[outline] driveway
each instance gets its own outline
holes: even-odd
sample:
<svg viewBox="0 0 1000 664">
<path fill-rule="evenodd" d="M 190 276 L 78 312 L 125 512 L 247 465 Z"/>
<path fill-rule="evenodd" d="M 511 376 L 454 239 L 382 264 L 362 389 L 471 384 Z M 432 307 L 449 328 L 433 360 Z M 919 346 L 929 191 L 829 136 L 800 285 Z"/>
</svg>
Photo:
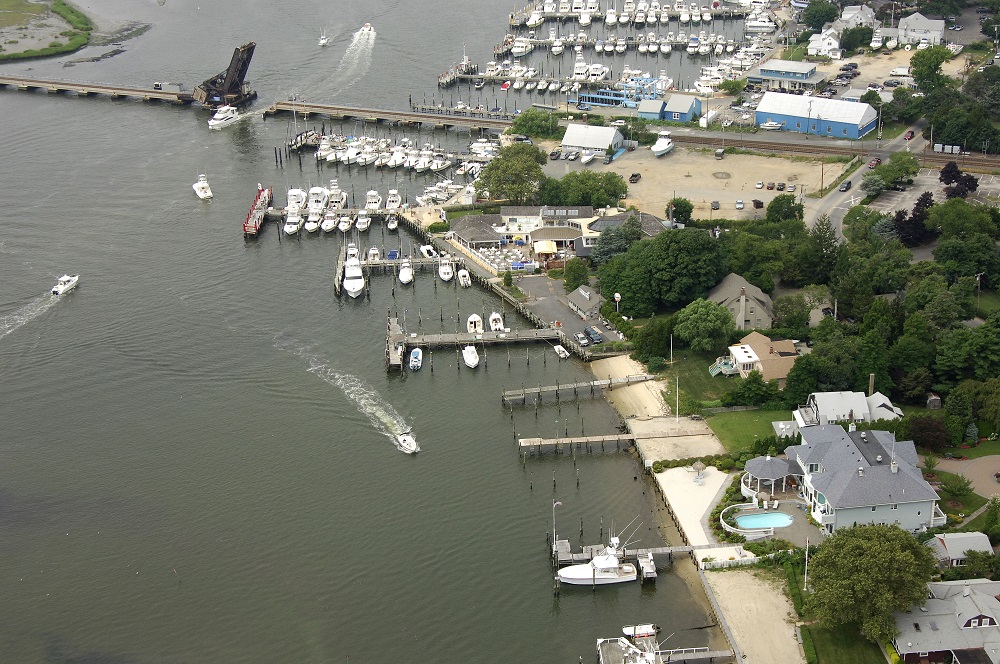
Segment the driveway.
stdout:
<svg viewBox="0 0 1000 664">
<path fill-rule="evenodd" d="M 949 473 L 962 474 L 972 481 L 974 492 L 982 496 L 988 498 L 994 494 L 1000 493 L 1000 484 L 994 478 L 994 474 L 1000 472 L 1000 455 L 992 455 L 969 460 L 949 459 L 939 459 L 937 468 Z"/>
<path fill-rule="evenodd" d="M 599 319 L 585 321 L 567 305 L 567 294 L 562 280 L 552 279 L 545 275 L 529 275 L 515 278 L 515 285 L 530 298 L 523 304 L 537 316 L 550 323 L 558 321 L 563 332 L 569 337 L 573 337 L 578 333 L 582 333 L 585 327 L 596 325 L 608 341 L 612 333 L 602 327 Z"/>
</svg>

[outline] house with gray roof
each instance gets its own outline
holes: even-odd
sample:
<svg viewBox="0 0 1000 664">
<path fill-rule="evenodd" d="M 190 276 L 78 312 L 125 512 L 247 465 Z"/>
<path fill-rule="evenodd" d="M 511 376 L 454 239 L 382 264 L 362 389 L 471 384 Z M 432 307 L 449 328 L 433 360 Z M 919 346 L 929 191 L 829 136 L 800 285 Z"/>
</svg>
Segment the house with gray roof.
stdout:
<svg viewBox="0 0 1000 664">
<path fill-rule="evenodd" d="M 901 45 L 910 44 L 918 44 L 925 38 L 930 45 L 939 45 L 942 41 L 945 29 L 945 21 L 938 19 L 929 19 L 918 12 L 900 19 L 897 26 L 898 33 L 897 40 Z"/>
<path fill-rule="evenodd" d="M 924 544 L 930 548 L 938 562 L 939 567 L 948 568 L 964 566 L 966 562 L 968 552 L 973 551 L 993 555 L 993 549 L 988 537 L 983 532 L 956 532 L 952 533 L 943 533 L 936 535 Z"/>
<path fill-rule="evenodd" d="M 768 329 L 772 327 L 773 319 L 773 304 L 771 298 L 759 288 L 750 283 L 740 275 L 733 273 L 729 273 L 714 287 L 708 292 L 705 299 L 725 307 L 733 316 L 737 329 L 741 330 Z"/>
<path fill-rule="evenodd" d="M 807 403 L 798 407 L 793 414 L 797 428 L 841 422 L 852 423 L 872 422 L 880 420 L 897 420 L 903 417 L 903 411 L 892 404 L 890 399 L 878 391 L 867 397 L 863 392 L 839 391 L 811 393 L 807 398 Z"/>
<path fill-rule="evenodd" d="M 579 315 L 584 321 L 599 316 L 600 308 L 604 301 L 603 297 L 593 288 L 583 284 L 567 296 L 567 303 L 570 309 Z"/>
<path fill-rule="evenodd" d="M 938 505 L 939 497 L 917 468 L 918 458 L 913 441 L 897 441 L 890 431 L 846 431 L 838 425 L 818 425 L 800 430 L 802 443 L 785 449 L 789 472 L 785 481 L 798 487 L 800 497 L 805 501 L 814 520 L 829 534 L 840 528 L 866 524 L 894 524 L 905 530 L 918 532 L 944 524 L 947 518 Z M 764 485 L 774 494 L 780 478 L 774 477 L 774 464 L 764 457 L 747 461 L 747 471 L 741 480 L 741 490 L 744 496 L 753 499 Z M 754 476 L 754 469 L 762 474 Z"/>
<path fill-rule="evenodd" d="M 1000 582 L 983 579 L 928 582 L 928 598 L 923 606 L 893 614 L 898 635 L 893 639 L 893 645 L 903 661 L 907 663 L 934 662 L 955 662 L 961 664 L 1000 664 L 1000 600 Z"/>
<path fill-rule="evenodd" d="M 623 211 L 617 209 L 595 210 L 596 215 L 595 219 L 586 225 L 580 238 L 573 242 L 573 249 L 575 254 L 580 257 L 589 257 L 597 244 L 602 231 L 608 228 L 617 228 L 624 224 L 630 217 L 634 216 L 638 219 L 643 238 L 654 237 L 664 230 L 672 228 L 683 228 L 684 224 L 671 224 L 668 220 L 659 218 L 651 214 L 632 209 Z"/>
<path fill-rule="evenodd" d="M 604 156 L 609 147 L 613 152 L 622 147 L 625 139 L 617 128 L 574 123 L 570 123 L 564 135 L 561 147 L 563 151 L 578 150 L 590 150 L 598 157 Z"/>
</svg>

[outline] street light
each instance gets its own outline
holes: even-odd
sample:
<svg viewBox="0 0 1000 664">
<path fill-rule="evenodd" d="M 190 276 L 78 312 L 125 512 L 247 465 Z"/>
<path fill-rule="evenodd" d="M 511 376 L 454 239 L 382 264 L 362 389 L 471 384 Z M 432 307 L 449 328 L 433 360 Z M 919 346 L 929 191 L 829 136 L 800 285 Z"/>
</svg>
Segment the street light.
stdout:
<svg viewBox="0 0 1000 664">
<path fill-rule="evenodd" d="M 613 296 L 616 304 L 616 313 L 619 313 L 619 304 L 621 300 L 622 297 L 620 293 L 616 292 Z"/>
</svg>

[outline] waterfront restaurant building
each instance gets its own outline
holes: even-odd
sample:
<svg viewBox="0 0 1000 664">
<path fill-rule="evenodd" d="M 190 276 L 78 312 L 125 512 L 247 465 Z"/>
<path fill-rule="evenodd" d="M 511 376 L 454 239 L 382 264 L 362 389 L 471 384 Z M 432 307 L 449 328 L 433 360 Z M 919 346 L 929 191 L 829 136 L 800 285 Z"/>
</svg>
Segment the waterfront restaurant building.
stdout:
<svg viewBox="0 0 1000 664">
<path fill-rule="evenodd" d="M 803 96 L 774 92 L 766 92 L 758 104 L 755 121 L 758 126 L 767 122 L 779 122 L 782 130 L 855 140 L 859 139 L 876 128 L 878 116 L 874 108 L 866 103 Z"/>
<path fill-rule="evenodd" d="M 827 75 L 817 71 L 817 66 L 813 63 L 772 59 L 751 70 L 747 76 L 748 82 L 770 90 L 817 90 L 826 82 Z"/>
</svg>

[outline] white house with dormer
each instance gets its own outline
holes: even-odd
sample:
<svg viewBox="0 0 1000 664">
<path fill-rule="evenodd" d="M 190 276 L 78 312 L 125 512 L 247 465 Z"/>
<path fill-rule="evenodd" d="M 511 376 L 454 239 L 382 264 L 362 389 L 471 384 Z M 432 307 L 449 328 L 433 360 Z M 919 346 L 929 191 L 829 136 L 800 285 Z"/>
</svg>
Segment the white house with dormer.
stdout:
<svg viewBox="0 0 1000 664">
<path fill-rule="evenodd" d="M 807 46 L 807 54 L 811 56 L 828 57 L 832 59 L 840 59 L 844 56 L 840 44 L 842 31 L 835 26 L 839 21 L 827 25 L 819 32 L 810 36 Z"/>
<path fill-rule="evenodd" d="M 894 524 L 907 531 L 920 532 L 946 523 L 946 516 L 938 505 L 939 497 L 917 466 L 919 460 L 913 441 L 897 441 L 890 431 L 845 431 L 840 425 L 818 425 L 800 430 L 802 444 L 785 448 L 785 459 L 759 457 L 746 462 L 741 488 L 744 497 L 753 498 L 761 491 L 768 491 L 773 495 L 790 485 L 797 486 L 800 498 L 804 500 L 813 519 L 829 534 L 840 528 L 866 524 Z M 786 465 L 777 467 L 779 461 Z"/>
<path fill-rule="evenodd" d="M 877 27 L 874 10 L 867 5 L 852 5 L 844 8 L 840 19 L 843 29 L 850 29 L 860 27 L 869 27 L 873 28 Z"/>
<path fill-rule="evenodd" d="M 918 12 L 899 20 L 898 25 L 897 39 L 901 45 L 910 44 L 918 44 L 926 38 L 928 45 L 941 45 L 945 29 L 945 20 L 929 19 Z"/>
<path fill-rule="evenodd" d="M 904 612 L 900 611 L 893 614 L 897 634 L 892 643 L 902 660 L 907 663 L 932 662 L 957 662 L 963 664 L 997 664 L 1000 660 L 1000 594 L 1000 582 L 983 579 L 932 582 L 927 584 L 928 591 L 925 605 Z"/>
</svg>

